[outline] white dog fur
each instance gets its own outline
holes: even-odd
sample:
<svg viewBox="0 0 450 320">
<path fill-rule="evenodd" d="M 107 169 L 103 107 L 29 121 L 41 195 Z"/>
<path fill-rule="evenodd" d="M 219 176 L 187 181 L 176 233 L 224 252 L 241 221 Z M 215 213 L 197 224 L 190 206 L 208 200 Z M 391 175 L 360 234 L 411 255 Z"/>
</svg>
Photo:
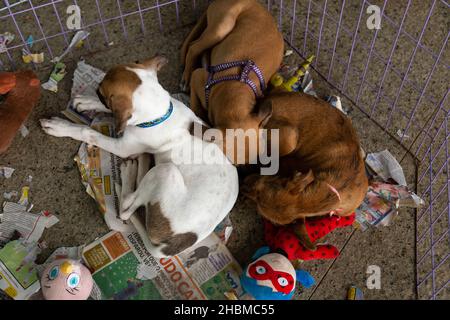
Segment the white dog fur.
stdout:
<svg viewBox="0 0 450 320">
<path fill-rule="evenodd" d="M 156 258 L 174 255 L 207 237 L 232 209 L 238 194 L 238 177 L 236 169 L 215 144 L 206 142 L 191 135 L 189 130 L 194 122 L 201 123 L 191 110 L 178 100 L 171 98 L 169 94 L 158 82 L 156 69 L 150 68 L 127 68 L 137 74 L 142 84 L 134 91 L 132 99 L 132 116 L 128 121 L 122 136 L 118 138 L 107 137 L 87 126 L 75 124 L 58 118 L 42 119 L 41 126 L 46 133 L 58 137 L 68 137 L 97 146 L 122 158 L 134 157 L 143 153 L 151 153 L 155 155 L 155 165 L 144 177 L 134 192 L 131 186 L 124 187 L 123 191 L 129 190 L 129 194 L 122 197 L 120 217 L 126 221 L 141 205 L 146 207 L 146 221 L 148 236 L 153 245 L 149 249 Z M 168 231 L 154 243 L 152 236 L 152 226 L 149 230 L 149 218 L 153 226 L 158 225 L 158 221 L 151 221 L 155 203 L 159 205 L 159 211 L 170 224 Z M 111 112 L 95 97 L 76 97 L 74 104 L 78 111 L 95 110 L 101 112 Z M 122 164 L 122 178 L 129 176 L 127 184 L 131 184 L 136 179 L 137 164 L 131 160 Z M 167 120 L 156 126 L 148 128 L 139 128 L 137 124 L 159 118 L 167 112 L 171 101 L 173 105 L 173 113 Z M 195 234 L 195 242 L 191 243 L 181 235 Z M 196 162 L 186 162 L 186 157 L 193 157 Z"/>
</svg>

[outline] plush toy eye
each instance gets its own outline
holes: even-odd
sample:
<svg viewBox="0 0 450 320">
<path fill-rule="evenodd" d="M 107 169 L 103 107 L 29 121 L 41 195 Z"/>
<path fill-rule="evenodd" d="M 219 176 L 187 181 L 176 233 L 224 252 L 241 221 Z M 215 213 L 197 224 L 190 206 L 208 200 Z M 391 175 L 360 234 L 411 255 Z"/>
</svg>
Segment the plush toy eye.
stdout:
<svg viewBox="0 0 450 320">
<path fill-rule="evenodd" d="M 287 279 L 283 277 L 279 277 L 278 279 L 278 283 L 283 287 L 287 286 L 288 285 L 288 281 Z"/>
<path fill-rule="evenodd" d="M 266 273 L 266 269 L 262 266 L 258 266 L 256 269 L 256 271 L 258 274 L 262 274 L 261 275 Z"/>
<path fill-rule="evenodd" d="M 74 288 L 77 287 L 80 281 L 80 277 L 79 275 L 75 273 L 71 273 L 67 279 L 67 284 L 70 288 Z"/>
<path fill-rule="evenodd" d="M 48 275 L 50 280 L 54 280 L 58 276 L 59 272 L 59 268 L 60 267 L 57 266 L 53 267 L 50 271 Z"/>
</svg>

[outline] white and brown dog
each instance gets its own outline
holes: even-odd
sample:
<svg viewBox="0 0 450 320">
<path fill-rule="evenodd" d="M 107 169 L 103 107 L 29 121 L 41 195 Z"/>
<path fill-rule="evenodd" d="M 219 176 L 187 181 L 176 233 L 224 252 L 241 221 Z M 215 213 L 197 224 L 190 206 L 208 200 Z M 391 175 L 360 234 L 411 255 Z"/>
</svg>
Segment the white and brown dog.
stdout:
<svg viewBox="0 0 450 320">
<path fill-rule="evenodd" d="M 68 137 L 97 146 L 122 158 L 134 157 L 143 153 L 151 153 L 155 155 L 155 166 L 147 172 L 135 191 L 123 196 L 120 217 L 125 220 L 129 219 L 137 209 L 144 206 L 146 210 L 145 221 L 146 230 L 151 244 L 150 253 L 156 257 L 172 256 L 177 254 L 207 237 L 232 209 L 238 194 L 238 177 L 236 169 L 215 144 L 206 142 L 190 134 L 193 123 L 202 123 L 187 106 L 172 97 L 158 82 L 157 72 L 168 60 L 158 56 L 141 63 L 116 66 L 108 72 L 99 87 L 99 92 L 105 102 L 105 106 L 95 97 L 76 97 L 74 104 L 78 111 L 94 110 L 101 112 L 112 112 L 116 121 L 116 130 L 123 134 L 118 138 L 108 137 L 86 126 L 76 124 L 57 118 L 40 120 L 43 130 L 48 134 L 59 137 Z M 135 179 L 136 166 L 131 162 L 126 162 L 122 167 L 122 178 Z"/>
</svg>

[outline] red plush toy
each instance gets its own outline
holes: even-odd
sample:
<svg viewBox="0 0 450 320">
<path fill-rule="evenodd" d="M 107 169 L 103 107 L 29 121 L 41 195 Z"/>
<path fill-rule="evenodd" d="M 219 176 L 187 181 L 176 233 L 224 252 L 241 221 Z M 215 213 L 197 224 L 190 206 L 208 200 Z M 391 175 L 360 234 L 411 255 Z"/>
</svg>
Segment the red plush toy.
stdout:
<svg viewBox="0 0 450 320">
<path fill-rule="evenodd" d="M 36 75 L 31 71 L 27 71 L 11 72 L 0 72 L 0 95 L 6 95 L 6 97 L 0 105 L 0 154 L 6 151 L 10 145 L 14 137 L 21 126 L 25 122 L 32 110 L 38 103 L 40 96 L 40 82 Z"/>
<path fill-rule="evenodd" d="M 299 260 L 334 259 L 339 255 L 338 249 L 331 245 L 317 245 L 315 250 L 308 249 L 303 245 L 294 229 L 294 225 L 284 226 L 275 226 L 265 219 L 265 241 L 274 253 L 279 250 L 286 252 L 288 260 Z M 319 218 L 306 220 L 305 225 L 306 232 L 311 243 L 313 243 L 335 229 L 345 227 L 351 225 L 355 219 L 355 213 L 346 217 L 330 216 L 326 216 Z"/>
</svg>

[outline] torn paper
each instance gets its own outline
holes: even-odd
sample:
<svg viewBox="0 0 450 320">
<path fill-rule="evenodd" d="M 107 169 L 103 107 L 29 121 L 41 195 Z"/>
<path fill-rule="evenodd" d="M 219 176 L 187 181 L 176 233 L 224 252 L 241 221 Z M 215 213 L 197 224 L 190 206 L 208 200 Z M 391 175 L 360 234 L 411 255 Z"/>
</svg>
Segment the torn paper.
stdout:
<svg viewBox="0 0 450 320">
<path fill-rule="evenodd" d="M 369 153 L 366 158 L 366 164 L 381 178 L 386 182 L 392 179 L 400 185 L 405 186 L 407 185 L 403 170 L 401 166 L 392 154 L 387 150 L 376 153 Z"/>
<path fill-rule="evenodd" d="M 25 138 L 26 137 L 29 135 L 29 129 L 24 125 L 22 125 L 19 130 L 20 130 L 21 136 Z"/>
<path fill-rule="evenodd" d="M 364 200 L 360 206 L 356 210 L 356 219 L 364 230 L 371 226 L 379 226 L 377 225 L 387 226 L 391 224 L 392 220 L 398 213 L 398 209 L 401 207 L 417 208 L 424 204 L 423 200 L 413 193 L 409 191 L 406 186 L 394 185 L 389 183 L 379 182 L 372 182 L 369 187 L 368 191 Z"/>
<path fill-rule="evenodd" d="M 199 243 L 176 256 L 163 259 L 157 259 L 148 252 L 142 240 L 136 232 L 130 233 L 122 233 L 113 231 L 86 247 L 83 252 L 83 259 L 93 272 L 92 276 L 102 292 L 102 299 L 121 300 L 159 300 L 163 299 L 216 300 L 225 298 L 224 292 L 235 289 L 239 296 L 244 293 L 239 279 L 242 269 L 227 248 L 214 233 Z"/>
<path fill-rule="evenodd" d="M 26 207 L 16 203 L 10 202 L 4 202 L 3 207 L 3 213 L 0 225 L 0 239 L 4 241 L 10 239 L 13 235 L 15 231 L 19 232 L 22 238 L 27 242 L 38 242 L 46 228 L 50 228 L 60 220 L 55 216 L 46 211 L 36 214 L 28 212 Z"/>
<path fill-rule="evenodd" d="M 400 138 L 405 139 L 409 139 L 410 137 L 409 135 L 405 134 L 405 130 L 401 129 L 398 129 L 397 132 L 397 134 Z"/>
<path fill-rule="evenodd" d="M 19 195 L 17 191 L 11 191 L 9 192 L 4 192 L 3 194 L 3 198 L 7 200 L 12 200 L 14 198 L 18 197 L 18 195 Z"/>
<path fill-rule="evenodd" d="M 7 179 L 11 178 L 13 173 L 16 170 L 13 168 L 4 166 L 0 166 L 0 177 L 3 177 Z"/>
<path fill-rule="evenodd" d="M 100 83 L 103 79 L 105 75 L 105 72 L 88 64 L 81 60 L 78 63 L 73 76 L 73 83 L 71 93 L 71 100 L 68 105 L 68 107 L 64 110 L 62 112 L 68 119 L 75 123 L 90 125 L 93 119 L 96 115 L 95 111 L 78 112 L 74 107 L 72 103 L 74 96 L 80 95 L 97 97 L 96 91 Z"/>
<path fill-rule="evenodd" d="M 26 50 L 27 49 L 22 49 L 22 59 L 25 64 L 28 64 L 32 62 L 36 64 L 44 63 L 45 57 L 43 52 L 39 53 L 31 53 Z"/>
<path fill-rule="evenodd" d="M 0 53 L 3 53 L 7 51 L 7 47 L 15 38 L 15 37 L 12 33 L 8 32 L 4 32 L 6 33 L 0 34 Z"/>
<path fill-rule="evenodd" d="M 57 93 L 58 89 L 58 83 L 65 77 L 66 73 L 66 66 L 63 62 L 60 62 L 56 63 L 49 78 L 49 80 L 41 85 L 44 89 L 52 92 Z"/>
<path fill-rule="evenodd" d="M 81 31 L 76 32 L 71 41 L 69 45 L 66 49 L 60 56 L 56 57 L 51 61 L 53 62 L 59 62 L 75 47 L 76 47 L 79 42 L 84 40 L 85 39 L 89 36 L 89 32 L 81 30 Z"/>
<path fill-rule="evenodd" d="M 40 250 L 36 243 L 26 243 L 21 240 L 17 240 L 7 243 L 0 251 L 0 289 L 12 298 L 16 300 L 27 300 L 40 289 L 40 284 L 36 268 L 35 261 L 37 254 L 39 254 Z"/>
<path fill-rule="evenodd" d="M 144 263 L 140 263 L 137 267 L 137 271 L 136 278 L 140 280 L 151 280 L 157 277 L 158 273 L 158 268 L 152 265 L 148 265 Z"/>
</svg>

